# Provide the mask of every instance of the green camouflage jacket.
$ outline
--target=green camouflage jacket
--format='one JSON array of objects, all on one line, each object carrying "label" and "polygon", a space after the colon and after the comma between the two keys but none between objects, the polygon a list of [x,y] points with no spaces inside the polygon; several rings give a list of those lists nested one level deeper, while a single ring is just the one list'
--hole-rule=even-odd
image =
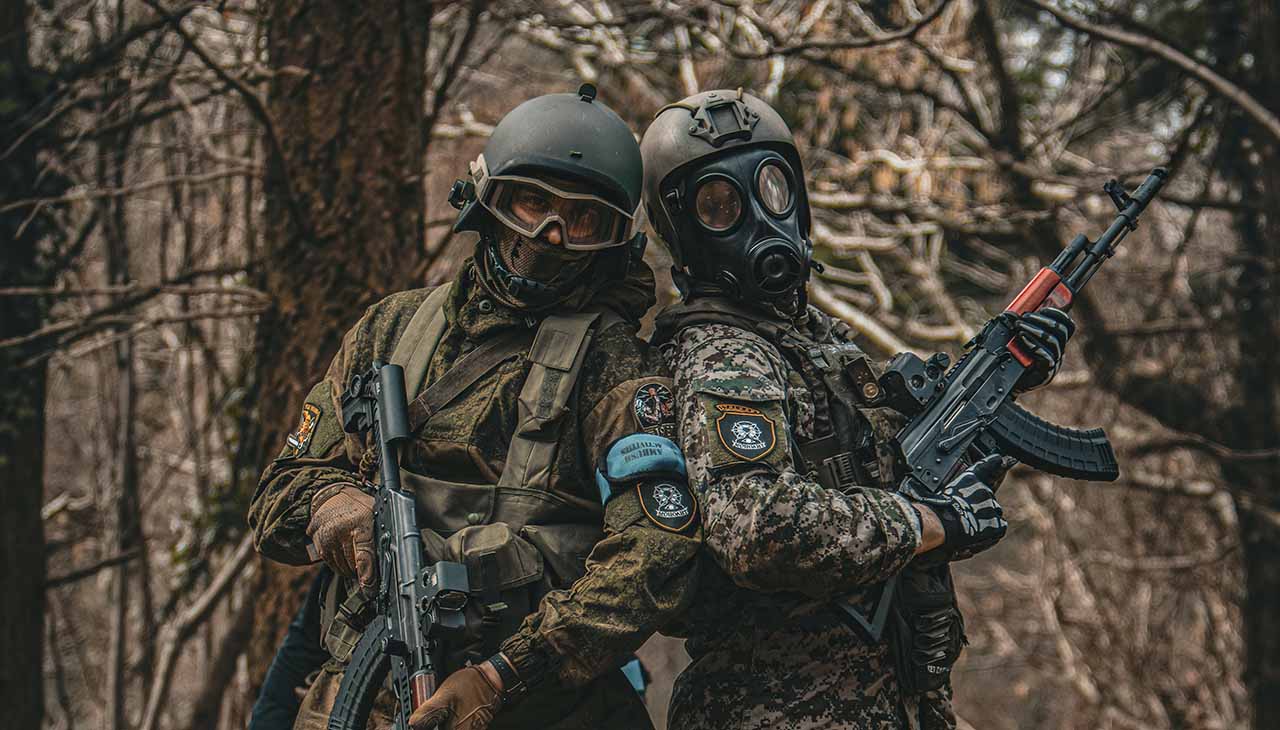
[{"label": "green camouflage jacket", "polygon": [[[603,526],[603,536],[587,558],[585,575],[565,589],[550,591],[516,633],[500,645],[525,681],[537,686],[523,703],[499,715],[496,727],[556,727],[649,726],[634,693],[616,669],[654,631],[688,608],[695,582],[700,534],[696,527],[675,533],[648,519],[633,492],[614,499],[603,509],[594,479],[596,464],[612,441],[638,430],[673,435],[670,381],[659,358],[636,337],[636,322],[653,300],[653,273],[644,265],[624,284],[585,293],[565,308],[606,305],[627,317],[593,336],[564,424],[550,478],[550,491]],[[268,557],[291,564],[304,564],[311,495],[328,484],[355,482],[365,443],[341,431],[338,401],[346,381],[376,359],[386,361],[429,289],[397,293],[370,308],[346,336],[326,375],[307,395],[300,426],[263,474],[248,517],[260,551]],[[525,351],[500,364],[419,428],[401,457],[404,470],[454,482],[494,484],[503,470],[507,448],[516,425],[518,397],[530,365]],[[537,318],[507,306],[485,286],[474,262],[468,262],[444,310],[447,326],[426,372],[429,384],[479,343],[513,327],[537,327]],[[332,692],[337,680],[328,677],[316,693]],[[432,524],[431,515],[418,515],[424,527]]]}]

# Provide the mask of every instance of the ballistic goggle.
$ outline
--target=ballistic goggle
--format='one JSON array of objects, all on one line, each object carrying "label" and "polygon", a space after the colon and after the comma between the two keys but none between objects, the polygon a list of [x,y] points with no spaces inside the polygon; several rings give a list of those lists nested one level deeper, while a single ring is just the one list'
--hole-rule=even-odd
[{"label": "ballistic goggle", "polygon": [[563,247],[572,250],[597,250],[621,245],[629,237],[635,211],[626,211],[597,195],[565,190],[547,181],[532,177],[513,175],[489,176],[484,156],[480,155],[469,167],[476,190],[477,202],[503,224],[529,238],[535,238],[552,223],[560,224]]}]

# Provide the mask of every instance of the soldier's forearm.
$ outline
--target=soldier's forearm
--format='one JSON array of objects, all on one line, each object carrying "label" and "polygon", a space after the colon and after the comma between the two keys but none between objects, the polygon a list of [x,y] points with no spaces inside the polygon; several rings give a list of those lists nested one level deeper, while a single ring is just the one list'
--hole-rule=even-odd
[{"label": "soldier's forearm", "polygon": [[906,501],[884,491],[868,489],[846,494],[825,489],[789,469],[776,477],[759,472],[732,480],[714,479],[705,493],[705,541],[714,558],[736,583],[751,589],[765,591],[795,591],[820,598],[839,594],[883,580],[899,571],[913,557],[921,540],[914,512]]},{"label": "soldier's forearm", "polygon": [[936,514],[932,510],[913,502],[912,506],[919,516],[921,524],[921,539],[915,551],[916,556],[941,546],[945,539],[945,531]]},{"label": "soldier's forearm", "polygon": [[551,673],[564,685],[582,686],[618,666],[653,633],[684,613],[693,599],[700,537],[671,533],[641,524],[634,524],[598,543],[590,555],[588,572],[567,590],[553,591],[542,599],[537,611],[526,619],[519,632],[500,646],[524,681],[532,686]]},{"label": "soldier's forearm", "polygon": [[304,565],[314,561],[307,554],[306,546],[309,541],[306,531],[311,515],[311,499],[317,491],[329,485],[359,481],[351,471],[327,466],[281,467],[273,465],[264,476],[250,508],[248,522],[254,534],[255,546],[261,554],[275,561],[293,565]]}]

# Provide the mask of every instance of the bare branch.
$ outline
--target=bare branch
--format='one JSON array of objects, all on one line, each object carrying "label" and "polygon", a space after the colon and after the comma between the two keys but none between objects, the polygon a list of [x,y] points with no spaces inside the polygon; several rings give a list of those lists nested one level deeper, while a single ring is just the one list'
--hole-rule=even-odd
[{"label": "bare branch", "polygon": [[45,589],[60,587],[95,575],[105,569],[135,560],[141,553],[141,548],[134,548],[122,553],[102,559],[90,565],[75,569],[65,574],[48,578],[45,583]]},{"label": "bare branch", "polygon": [[912,39],[942,14],[952,0],[939,0],[935,6],[915,23],[895,31],[872,34],[867,36],[845,40],[819,40],[807,41],[781,46],[773,46],[763,52],[734,52],[738,57],[746,59],[763,59],[775,56],[785,56],[801,54],[807,51],[841,50],[864,49]]},{"label": "bare branch", "polygon": [[1050,14],[1066,27],[1158,58],[1179,68],[1215,92],[1235,104],[1265,130],[1275,142],[1280,142],[1280,117],[1270,111],[1252,95],[1236,84],[1222,76],[1206,65],[1195,60],[1180,51],[1157,39],[1113,26],[1103,26],[1071,15],[1042,0],[1019,0],[1024,3]]},{"label": "bare branch", "polygon": [[809,286],[809,292],[814,304],[824,311],[846,322],[858,332],[864,336],[878,349],[886,354],[894,354],[900,352],[912,352],[923,356],[928,354],[911,347],[868,315],[834,296],[828,286],[819,280],[812,280]]},{"label": "bare branch", "polygon": [[246,535],[204,592],[165,629],[164,640],[154,679],[148,693],[148,698],[140,730],[155,730],[161,706],[165,701],[169,692],[181,648],[197,629],[211,614],[247,565],[253,553],[251,535]]}]

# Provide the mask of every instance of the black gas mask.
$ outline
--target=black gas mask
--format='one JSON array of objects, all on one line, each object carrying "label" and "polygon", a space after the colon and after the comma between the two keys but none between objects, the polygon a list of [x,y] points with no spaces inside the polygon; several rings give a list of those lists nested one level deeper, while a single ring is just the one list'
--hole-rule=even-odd
[{"label": "black gas mask", "polygon": [[744,147],[726,151],[669,177],[660,193],[682,243],[683,262],[695,283],[713,286],[725,295],[742,301],[775,303],[792,298],[808,279],[813,247],[805,234],[798,209],[799,176],[782,154],[769,147]]}]

